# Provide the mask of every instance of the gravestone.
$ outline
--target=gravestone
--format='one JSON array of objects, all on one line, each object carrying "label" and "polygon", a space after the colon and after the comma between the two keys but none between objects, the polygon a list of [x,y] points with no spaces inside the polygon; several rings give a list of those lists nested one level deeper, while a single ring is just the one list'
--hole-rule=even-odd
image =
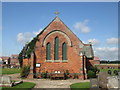
[{"label": "gravestone", "polygon": [[118,72],[118,88],[120,88],[120,72]]},{"label": "gravestone", "polygon": [[0,79],[0,83],[5,84],[10,84],[11,82],[11,77],[9,76],[1,76]]},{"label": "gravestone", "polygon": [[108,82],[107,87],[110,88],[119,88],[120,84],[120,83],[119,79],[120,81],[120,78],[116,77],[118,76],[111,76],[113,77],[108,77]]},{"label": "gravestone", "polygon": [[12,85],[11,77],[9,76],[0,76],[0,87],[11,87]]},{"label": "gravestone", "polygon": [[16,85],[22,83],[24,82],[22,81],[13,82],[12,83],[11,78],[10,76],[5,76],[1,75],[0,78],[0,87],[13,87],[11,86]]},{"label": "gravestone", "polygon": [[98,81],[98,79],[96,78],[92,78],[94,79],[90,79],[90,88],[99,88]]},{"label": "gravestone", "polygon": [[99,87],[103,88],[107,88],[108,78],[107,80],[108,74],[107,72],[100,72],[98,76],[98,81]]}]

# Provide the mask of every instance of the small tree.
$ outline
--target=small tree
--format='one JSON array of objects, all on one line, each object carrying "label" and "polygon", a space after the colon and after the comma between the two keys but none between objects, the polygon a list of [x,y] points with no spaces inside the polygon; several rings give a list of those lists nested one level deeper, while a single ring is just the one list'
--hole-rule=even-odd
[{"label": "small tree", "polygon": [[20,66],[21,69],[22,67],[23,60],[22,53],[22,52],[21,52],[18,57],[19,62]]},{"label": "small tree", "polygon": [[89,70],[87,76],[88,74],[88,78],[95,78],[96,77],[96,73],[91,70]]},{"label": "small tree", "polygon": [[21,69],[21,70],[20,74],[21,78],[27,78],[28,75],[30,71],[30,65],[26,66],[23,66]]}]

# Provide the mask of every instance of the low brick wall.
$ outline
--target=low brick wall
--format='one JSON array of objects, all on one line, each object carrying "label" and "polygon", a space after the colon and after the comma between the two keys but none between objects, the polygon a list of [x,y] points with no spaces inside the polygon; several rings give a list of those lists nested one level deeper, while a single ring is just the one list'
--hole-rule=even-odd
[{"label": "low brick wall", "polygon": [[95,65],[100,69],[116,69],[120,68],[120,64],[101,64],[99,65]]}]

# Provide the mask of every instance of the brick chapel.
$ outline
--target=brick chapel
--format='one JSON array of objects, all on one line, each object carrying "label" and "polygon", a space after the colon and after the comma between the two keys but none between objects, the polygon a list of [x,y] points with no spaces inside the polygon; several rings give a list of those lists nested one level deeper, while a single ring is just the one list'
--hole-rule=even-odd
[{"label": "brick chapel", "polygon": [[[92,65],[93,67],[95,64],[94,55],[93,51],[92,46],[91,44],[84,44],[62,21],[58,16],[56,16],[49,25],[42,30],[37,36],[37,40],[38,39],[35,43],[35,47],[33,51],[30,55],[32,57],[28,58],[24,58],[23,61],[23,65],[30,65],[30,72],[28,76],[28,78],[34,78],[36,74],[44,72],[50,73],[53,72],[59,73],[62,71],[66,72],[66,70],[68,70],[71,77],[75,74],[77,75],[79,79],[83,79],[81,80],[87,79],[87,71],[88,67]],[[29,48],[28,46],[27,48]]]}]

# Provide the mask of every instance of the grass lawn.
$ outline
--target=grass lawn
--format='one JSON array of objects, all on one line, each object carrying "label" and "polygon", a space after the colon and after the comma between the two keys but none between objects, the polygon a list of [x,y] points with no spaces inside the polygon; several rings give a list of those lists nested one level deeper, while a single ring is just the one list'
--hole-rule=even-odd
[{"label": "grass lawn", "polygon": [[2,90],[6,90],[11,89],[16,90],[16,88],[19,88],[21,90],[27,90],[34,87],[35,85],[35,83],[29,82],[24,82],[15,86],[11,87],[7,88],[9,87],[2,87]]},{"label": "grass lawn", "polygon": [[119,70],[120,72],[120,69],[100,69],[100,72],[108,72],[106,71],[111,70],[113,72],[115,70]]},{"label": "grass lawn", "polygon": [[82,90],[80,89],[85,90],[89,88],[90,88],[90,82],[80,82],[82,83],[77,83],[70,85],[70,88],[73,90]]},{"label": "grass lawn", "polygon": [[120,69],[100,69],[100,72],[108,72],[108,70],[111,70],[113,72],[115,70],[116,70],[120,71]]},{"label": "grass lawn", "polygon": [[0,68],[0,74],[9,74],[20,73],[20,69],[14,68]]},{"label": "grass lawn", "polygon": [[108,72],[108,70],[111,70],[112,72],[112,74],[110,75],[115,76],[114,71],[115,70],[116,70],[120,71],[120,69],[100,69],[100,72]]}]

